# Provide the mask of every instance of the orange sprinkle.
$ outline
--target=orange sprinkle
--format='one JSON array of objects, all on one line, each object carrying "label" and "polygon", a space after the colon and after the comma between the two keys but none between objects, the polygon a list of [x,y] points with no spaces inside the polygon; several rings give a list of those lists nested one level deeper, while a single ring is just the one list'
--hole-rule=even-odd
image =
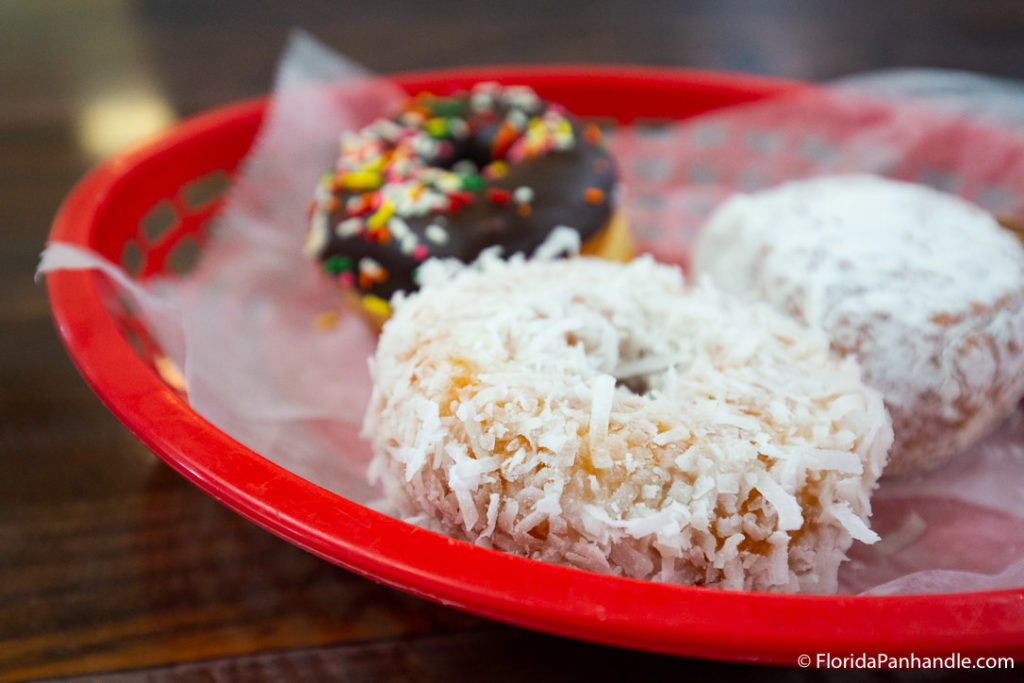
[{"label": "orange sprinkle", "polygon": [[361,271],[358,278],[359,286],[362,289],[368,289],[375,283],[382,283],[387,281],[389,277],[389,273],[386,269],[381,268],[381,269],[373,272],[365,270]]},{"label": "orange sprinkle", "polygon": [[337,326],[340,320],[340,314],[335,311],[327,311],[317,315],[314,319],[314,327],[319,330],[330,330]]},{"label": "orange sprinkle", "polygon": [[602,139],[602,133],[599,127],[596,124],[590,123],[586,125],[584,132],[584,137],[587,142],[591,144],[598,144]]},{"label": "orange sprinkle", "polygon": [[518,138],[520,133],[516,127],[506,120],[501,125],[492,143],[491,158],[498,160],[503,159],[511,146]]},{"label": "orange sprinkle", "polygon": [[584,190],[584,197],[587,203],[596,204],[603,202],[606,194],[599,188],[593,187],[589,187]]},{"label": "orange sprinkle", "polygon": [[530,215],[532,211],[530,204],[523,203],[517,205],[517,212],[520,217],[526,217]]},{"label": "orange sprinkle", "polygon": [[337,198],[332,196],[328,200],[326,204],[328,211],[333,212],[337,211],[340,206],[340,202]]},{"label": "orange sprinkle", "polygon": [[370,227],[368,233],[369,241],[377,242],[381,244],[389,244],[391,240],[391,234],[386,226],[378,226],[374,227]]},{"label": "orange sprinkle", "polygon": [[349,211],[350,215],[355,216],[361,216],[367,214],[373,209],[374,193],[364,193],[358,196],[358,201]]}]

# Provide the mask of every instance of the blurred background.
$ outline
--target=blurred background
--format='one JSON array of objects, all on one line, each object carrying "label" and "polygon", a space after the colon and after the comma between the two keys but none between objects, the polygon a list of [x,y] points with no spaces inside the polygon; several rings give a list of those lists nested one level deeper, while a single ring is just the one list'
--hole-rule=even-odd
[{"label": "blurred background", "polygon": [[[321,679],[334,675],[367,680],[450,680],[452,676],[489,673],[488,680],[566,680],[587,674],[752,675],[743,666],[680,661],[570,642],[506,627],[409,597],[332,567],[260,530],[191,487],[148,452],[107,412],[76,373],[52,328],[43,286],[31,278],[55,210],[75,181],[95,162],[198,111],[270,92],[275,66],[290,29],[302,27],[339,52],[377,72],[478,64],[570,62],[631,63],[739,71],[815,81],[902,65],[940,67],[1024,79],[1024,2],[1017,0],[690,0],[567,0],[330,2],[83,0],[0,0],[0,375],[0,681],[92,673],[111,674],[110,680]],[[774,680],[796,674],[772,669],[756,674]]]},{"label": "blurred background", "polygon": [[82,151],[95,156],[113,151],[110,146],[177,117],[229,101],[264,93],[271,85],[274,66],[290,27],[302,27],[336,50],[378,72],[473,64],[576,62],[635,63],[731,70],[815,80],[894,66],[935,66],[1020,78],[1024,65],[1024,3],[1014,0],[779,0],[642,0],[627,2],[569,0],[555,3],[538,0],[427,2],[380,0],[376,2],[238,2],[111,0],[5,0],[0,6],[0,121],[34,121],[39,128],[67,123]]}]

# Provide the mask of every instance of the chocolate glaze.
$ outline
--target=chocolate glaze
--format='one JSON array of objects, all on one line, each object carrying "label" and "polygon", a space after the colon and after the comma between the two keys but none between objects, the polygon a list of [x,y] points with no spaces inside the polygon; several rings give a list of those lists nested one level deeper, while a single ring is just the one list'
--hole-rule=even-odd
[{"label": "chocolate glaze", "polygon": [[[339,200],[328,214],[328,237],[316,257],[325,264],[333,257],[347,257],[354,265],[364,258],[373,259],[387,271],[386,280],[375,282],[349,281],[364,295],[373,295],[387,301],[397,290],[412,291],[416,288],[415,270],[425,257],[453,257],[469,263],[485,248],[501,245],[504,255],[519,253],[532,254],[556,226],[566,226],[579,231],[582,242],[593,236],[607,224],[611,216],[616,177],[614,164],[603,145],[591,131],[585,131],[579,122],[568,117],[573,130],[573,145],[567,149],[551,149],[534,158],[508,164],[507,175],[484,181],[484,188],[471,193],[472,201],[449,212],[402,216],[409,229],[428,250],[415,256],[400,248],[400,240],[392,239],[384,243],[370,239],[364,234],[341,237],[334,227],[351,216],[345,208],[348,198],[362,193],[336,189],[334,196]],[[469,136],[452,142],[450,154],[428,160],[430,166],[449,168],[467,158],[481,168],[492,161],[491,147],[504,112],[498,109],[497,116],[491,112],[485,121],[467,120],[471,128]],[[516,201],[506,200],[519,187],[529,187],[533,193],[526,216]],[[447,241],[440,243],[431,239],[426,228],[433,224],[447,231]],[[507,191],[504,204],[489,198],[493,189]]]}]

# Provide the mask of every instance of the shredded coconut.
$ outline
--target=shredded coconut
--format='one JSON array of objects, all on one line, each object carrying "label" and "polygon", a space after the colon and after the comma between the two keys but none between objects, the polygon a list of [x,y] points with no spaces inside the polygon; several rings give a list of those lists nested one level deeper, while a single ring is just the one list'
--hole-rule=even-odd
[{"label": "shredded coconut", "polygon": [[896,440],[886,474],[900,474],[936,467],[996,426],[1013,408],[1024,390],[1024,248],[984,210],[958,198],[923,186],[865,175],[798,180],[757,194],[736,196],[718,209],[701,231],[693,257],[695,276],[708,277],[728,291],[756,296],[803,322],[826,332],[835,351],[857,358],[867,383],[882,392],[892,417]]},{"label": "shredded coconut", "polygon": [[486,546],[591,570],[649,579],[736,589],[834,591],[838,567],[854,538],[869,539],[869,496],[885,462],[893,434],[880,397],[861,383],[856,362],[830,356],[827,339],[761,304],[745,303],[705,286],[688,291],[679,270],[644,258],[625,265],[585,257],[552,261],[500,260],[491,254],[468,268],[429,260],[422,268],[420,292],[393,300],[394,314],[385,325],[371,366],[375,387],[364,425],[375,452],[372,469],[399,515]]}]

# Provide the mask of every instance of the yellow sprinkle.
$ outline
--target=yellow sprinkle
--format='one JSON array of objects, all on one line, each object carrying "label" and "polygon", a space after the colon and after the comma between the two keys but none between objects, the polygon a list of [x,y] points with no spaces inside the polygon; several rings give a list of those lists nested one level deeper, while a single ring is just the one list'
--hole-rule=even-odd
[{"label": "yellow sprinkle", "polygon": [[385,317],[390,315],[390,305],[386,300],[374,295],[367,295],[362,298],[362,303],[365,309],[372,314]]},{"label": "yellow sprinkle", "polygon": [[359,167],[358,171],[363,172],[375,172],[380,173],[383,169],[385,159],[383,155],[378,155]]},{"label": "yellow sprinkle", "polygon": [[530,123],[526,137],[529,142],[541,142],[548,134],[548,130],[540,119],[534,118]]},{"label": "yellow sprinkle", "polygon": [[379,171],[371,170],[364,171],[363,170],[343,174],[341,181],[345,188],[355,190],[369,190],[379,188],[383,182],[383,176]]},{"label": "yellow sprinkle", "polygon": [[436,117],[430,119],[425,122],[424,127],[428,134],[433,137],[442,137],[446,135],[448,131],[447,119]]},{"label": "yellow sprinkle", "polygon": [[504,177],[508,172],[508,164],[500,159],[491,163],[489,167],[491,175],[495,178]]},{"label": "yellow sprinkle", "polygon": [[369,228],[373,229],[381,227],[385,225],[395,212],[395,207],[391,201],[385,200],[377,211],[367,219],[367,224]]}]

